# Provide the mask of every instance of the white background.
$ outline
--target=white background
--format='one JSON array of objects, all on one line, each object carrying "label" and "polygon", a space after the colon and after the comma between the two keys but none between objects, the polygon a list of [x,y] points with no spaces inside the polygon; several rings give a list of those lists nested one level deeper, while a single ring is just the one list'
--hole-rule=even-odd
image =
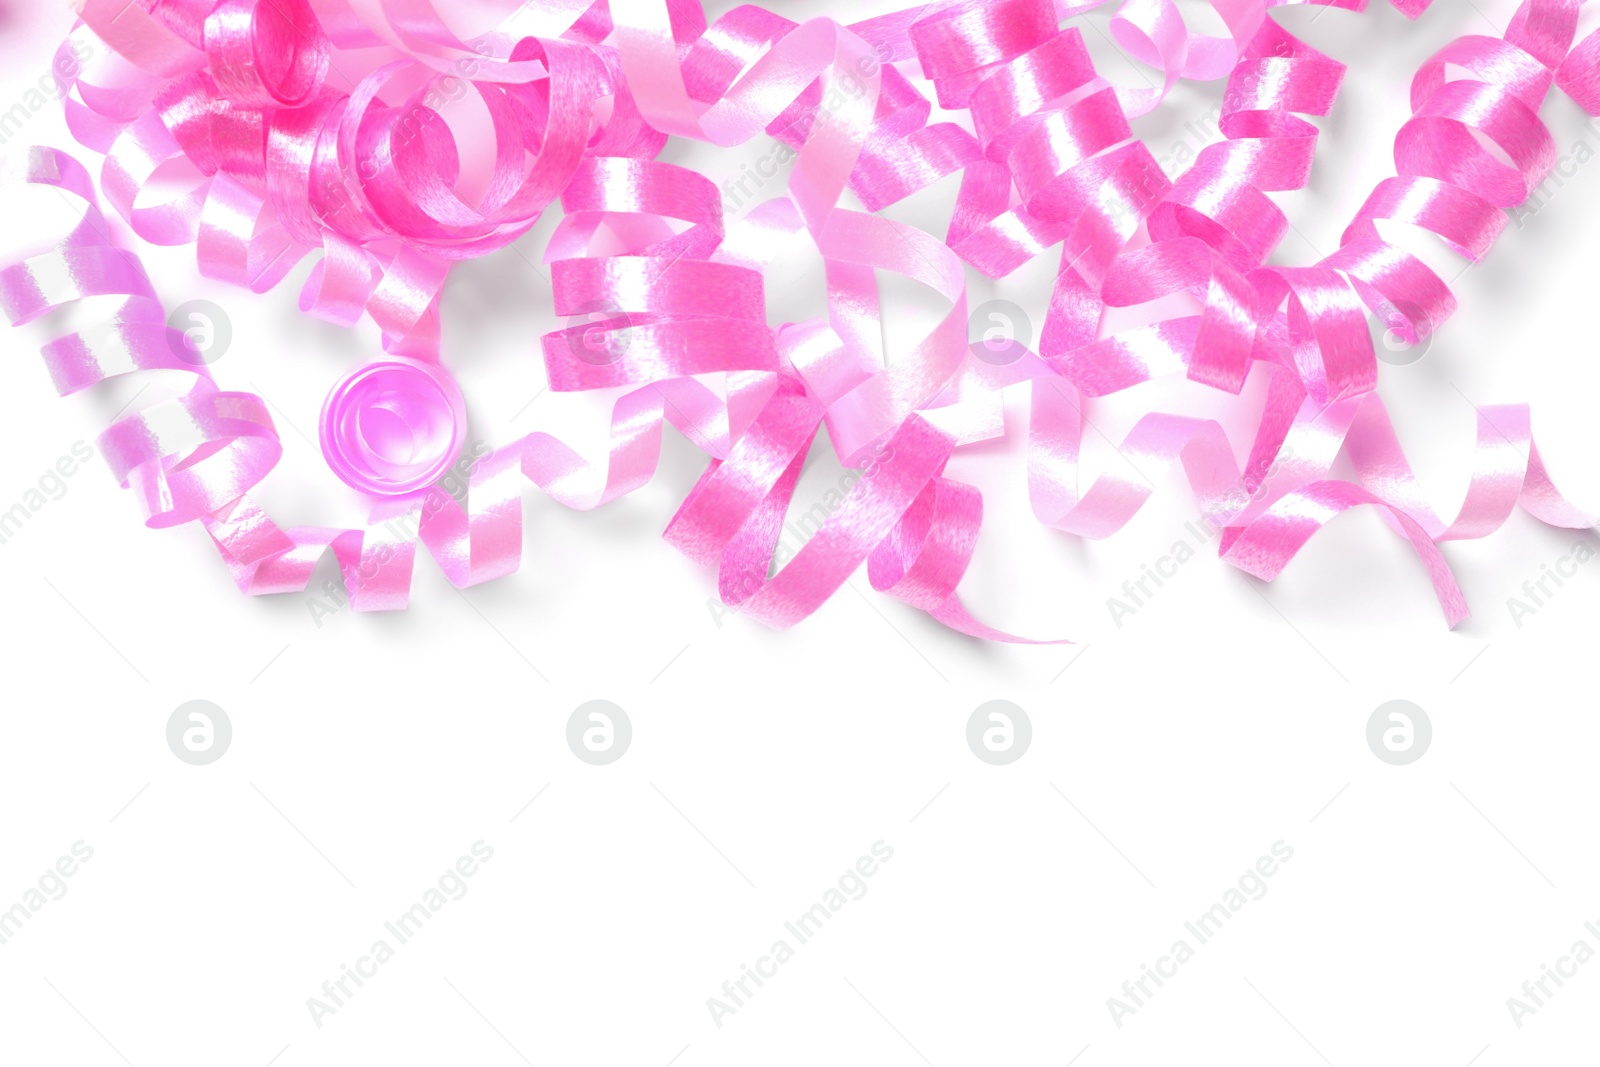
[{"label": "white background", "polygon": [[[457,594],[422,553],[408,613],[315,618],[307,595],[240,598],[199,527],[148,532],[97,458],[0,550],[8,674],[0,758],[0,909],[11,906],[80,839],[94,855],[0,952],[0,1062],[85,1065],[580,1064],[1129,1064],[1231,1062],[1282,1065],[1576,1063],[1593,1054],[1600,962],[1583,968],[1519,1029],[1505,1003],[1600,923],[1600,868],[1593,843],[1594,660],[1600,565],[1591,563],[1519,627],[1506,603],[1587,535],[1543,528],[1520,513],[1492,538],[1445,547],[1475,614],[1450,633],[1414,554],[1368,512],[1340,517],[1270,586],[1202,554],[1119,629],[1104,601],[1178,540],[1198,510],[1180,475],[1157,475],[1152,502],[1109,542],[1082,543],[1041,528],[1027,509],[1019,395],[1010,399],[1010,437],[960,455],[951,471],[983,487],[989,516],[963,593],[987,622],[1078,644],[1026,649],[976,644],[871,591],[863,573],[812,619],[784,634],[707,610],[714,583],[658,539],[704,459],[673,433],[652,486],[596,514],[571,513],[529,489],[525,566],[516,576]],[[1381,367],[1381,389],[1438,510],[1453,515],[1466,485],[1477,404],[1527,401],[1551,471],[1578,503],[1600,509],[1593,277],[1600,167],[1586,166],[1454,285],[1463,306],[1419,364]],[[1352,69],[1324,132],[1310,189],[1277,197],[1295,223],[1273,262],[1307,263],[1329,250],[1370,187],[1387,175],[1412,71],[1453,37],[1504,30],[1511,0],[1442,0],[1415,25],[1378,1],[1367,14],[1287,8],[1277,18]],[[309,441],[326,387],[379,348],[372,329],[343,330],[300,315],[294,297],[307,266],[260,298],[198,278],[191,249],[140,249],[169,306],[204,297],[226,308],[236,340],[213,370],[224,387],[259,390],[278,413],[285,460],[259,495],[284,525],[357,523],[362,515]],[[468,394],[475,436],[497,444],[539,427],[567,432],[596,454],[604,402],[545,394],[536,336],[558,325],[538,262],[553,219],[509,250],[457,270],[445,294],[446,356]],[[0,408],[0,509],[10,506],[133,394],[55,400],[28,329],[10,336]],[[715,1026],[706,1005],[880,839],[894,858],[736,1014]],[[315,1025],[306,1004],[481,839],[494,858],[338,1012]],[[1176,940],[1279,840],[1294,858],[1136,1014],[1115,1025],[1106,1003]],[[2,18],[0,105],[10,106],[45,70],[71,15],[52,5],[13,5]],[[1152,407],[1223,417],[1242,452],[1252,404],[1162,382],[1089,407],[1113,441]],[[990,699],[1014,700],[1032,717],[1032,748],[1010,767],[986,766],[965,745],[967,717]],[[212,766],[186,766],[166,748],[167,717],[189,699],[213,700],[232,719],[232,747]],[[1366,720],[1389,699],[1413,700],[1432,718],[1432,748],[1414,765],[1393,768],[1367,750]],[[610,767],[580,763],[564,742],[569,714],[596,697],[627,709],[633,746]],[[1163,156],[1221,96],[1216,84],[1183,87],[1138,129]],[[820,313],[818,269],[799,249],[769,279],[774,322]],[[1047,257],[999,285],[973,275],[972,305],[998,293],[1041,316],[1053,262]],[[771,149],[755,143],[723,152],[673,145],[667,156],[724,178]],[[887,212],[942,233],[954,178]],[[1110,43],[1100,13],[1083,30],[1106,77],[1133,86],[1143,77]],[[1564,152],[1600,139],[1559,93],[1543,109]],[[822,448],[796,498],[806,508],[841,476]],[[892,8],[877,4],[779,4],[793,18],[838,10],[852,20]],[[16,139],[72,147],[53,107]],[[1090,435],[1087,476],[1121,461],[1106,440]],[[1461,263],[1407,238],[1450,279]],[[38,210],[10,200],[6,228]]]}]

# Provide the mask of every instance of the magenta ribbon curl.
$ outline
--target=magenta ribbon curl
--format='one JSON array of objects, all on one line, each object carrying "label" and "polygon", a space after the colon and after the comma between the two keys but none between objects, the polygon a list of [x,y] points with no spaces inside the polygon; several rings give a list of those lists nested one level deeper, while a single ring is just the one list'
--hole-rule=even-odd
[{"label": "magenta ribbon curl", "polygon": [[[1576,529],[1597,523],[1562,498],[1541,461],[1525,404],[1481,408],[1471,485],[1454,520],[1433,513],[1380,401],[1368,312],[1410,344],[1434,334],[1457,307],[1448,286],[1415,256],[1383,239],[1379,221],[1419,225],[1476,262],[1557,160],[1538,109],[1554,85],[1600,115],[1600,31],[1575,46],[1579,0],[1525,0],[1502,37],[1464,36],[1416,72],[1409,119],[1395,137],[1396,175],[1375,187],[1330,257],[1302,268],[1265,265],[1290,225],[1269,195],[1308,184],[1321,117],[1333,107],[1346,67],[1288,34],[1268,13],[1283,0],[1211,0],[1228,36],[1191,33],[1172,0],[1123,0],[1110,25],[1120,46],[1161,75],[1159,87],[1119,88],[1100,78],[1077,30],[1059,25],[1106,0],[1014,0],[928,4],[848,26],[739,6],[709,26],[694,0],[506,0],[500,26],[464,41],[425,0],[76,0],[80,18],[55,64],[72,135],[100,154],[103,198],[138,236],[156,245],[195,244],[201,272],[262,292],[320,251],[299,298],[304,311],[346,325],[371,317],[387,354],[334,388],[323,421],[323,447],[336,474],[374,498],[366,529],[280,528],[248,496],[282,454],[267,406],[253,394],[223,391],[183,350],[137,257],[110,238],[88,171],[60,150],[31,149],[16,176],[81,199],[84,219],[55,250],[0,271],[0,305],[15,325],[79,299],[108,300],[106,324],[52,340],[42,352],[60,394],[124,374],[165,369],[189,375],[189,392],[118,419],[99,444],[153,527],[202,522],[244,593],[299,591],[331,547],[358,611],[405,608],[419,540],[458,588],[505,576],[520,567],[525,482],[572,508],[596,508],[649,482],[669,422],[711,458],[664,535],[691,560],[716,569],[722,601],[774,628],[805,619],[866,562],[870,584],[968,635],[1020,642],[972,618],[957,596],[982,520],[982,493],[944,473],[956,449],[1004,435],[999,394],[1014,384],[1030,389],[1028,490],[1039,521],[1086,539],[1122,529],[1152,492],[1141,478],[1112,472],[1079,486],[1084,401],[1173,374],[1237,395],[1252,374],[1266,375],[1267,401],[1243,470],[1218,422],[1163,412],[1145,414],[1118,447],[1142,473],[1180,462],[1226,561],[1270,581],[1333,515],[1369,504],[1422,558],[1451,627],[1468,615],[1439,543],[1493,533],[1519,503],[1542,522]],[[534,433],[479,458],[464,506],[432,483],[459,450],[465,416],[440,356],[439,295],[452,264],[515,242],[559,199],[563,215],[545,250],[558,315],[601,317],[542,338],[547,381],[557,393],[614,389],[608,451],[593,463],[550,434]],[[968,341],[966,266],[999,278],[1060,246],[1059,266],[1035,353],[1015,343],[1001,366]],[[766,133],[795,153],[788,189],[730,222],[722,191],[701,174],[657,160],[670,135],[738,146]],[[1129,126],[1183,80],[1226,79],[1220,141],[1171,180]],[[797,551],[780,542],[806,453],[823,426],[842,461],[862,468],[853,488]],[[813,244],[825,263],[827,316],[768,325],[763,281],[769,260],[795,239]],[[465,91],[477,94],[494,129],[489,181],[474,202],[457,193],[461,149],[438,108]],[[886,350],[877,271],[920,281],[949,307],[923,338]],[[960,190],[943,240],[875,213],[956,172]],[[1139,308],[1183,292],[1200,310],[1101,337],[1107,308]],[[339,69],[372,48],[392,58],[352,81]],[[971,123],[937,122],[916,77]],[[114,55],[74,75],[61,74],[98,41]],[[161,199],[157,175],[191,174],[187,189]],[[1429,0],[1390,0],[1415,19]],[[1323,6],[1362,12],[1366,0],[1328,0]],[[839,205],[848,189],[868,210]],[[1342,454],[1354,480],[1332,474]]]}]

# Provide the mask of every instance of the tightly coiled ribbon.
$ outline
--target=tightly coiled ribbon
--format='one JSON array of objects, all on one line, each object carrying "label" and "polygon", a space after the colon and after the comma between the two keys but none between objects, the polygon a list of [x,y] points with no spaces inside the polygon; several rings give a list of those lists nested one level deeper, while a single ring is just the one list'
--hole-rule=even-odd
[{"label": "tightly coiled ribbon", "polygon": [[[1519,503],[1547,524],[1593,527],[1550,483],[1522,405],[1481,409],[1472,486],[1450,523],[1430,510],[1378,397],[1368,311],[1409,343],[1433,334],[1456,309],[1449,287],[1416,257],[1382,238],[1377,221],[1411,222],[1476,261],[1556,161],[1554,142],[1536,112],[1553,85],[1600,115],[1600,33],[1574,47],[1579,0],[1525,0],[1502,38],[1461,37],[1422,66],[1395,147],[1397,174],[1374,189],[1331,256],[1306,267],[1266,266],[1289,223],[1267,194],[1306,186],[1321,116],[1333,108],[1345,67],[1283,31],[1264,0],[1212,0],[1229,36],[1191,33],[1171,0],[1124,0],[1110,25],[1121,46],[1162,75],[1160,87],[1127,89],[1101,79],[1069,18],[1102,5],[1064,0],[935,3],[846,26],[740,6],[709,26],[694,0],[568,0],[510,8],[496,30],[463,42],[427,2],[362,0],[79,0],[80,21],[61,54],[103,39],[117,58],[62,82],[70,129],[84,146],[101,153],[104,198],[143,240],[195,245],[202,272],[263,292],[320,251],[300,298],[303,310],[340,324],[373,319],[388,355],[334,388],[323,419],[324,450],[339,477],[376,498],[367,529],[280,528],[247,496],[280,458],[278,438],[260,398],[218,390],[205,366],[183,359],[138,259],[110,242],[88,172],[61,151],[33,149],[21,177],[80,197],[85,217],[57,250],[0,272],[0,304],[15,324],[80,298],[116,298],[106,326],[51,341],[44,358],[62,394],[116,375],[164,368],[192,375],[189,393],[119,419],[100,442],[120,480],[135,490],[151,525],[203,522],[243,592],[303,589],[320,554],[332,548],[358,610],[405,607],[418,540],[459,587],[503,576],[521,565],[521,489],[528,480],[571,508],[595,508],[648,482],[669,422],[711,458],[665,535],[693,561],[716,568],[722,600],[770,626],[790,626],[815,610],[865,561],[872,584],[969,635],[1019,641],[970,617],[956,595],[982,520],[981,492],[944,476],[955,449],[1003,434],[998,393],[1015,384],[1031,390],[1028,477],[1038,519],[1080,537],[1107,537],[1129,522],[1151,489],[1118,473],[1078,486],[1083,401],[1176,373],[1236,395],[1252,373],[1268,375],[1267,404],[1243,472],[1220,424],[1168,412],[1145,415],[1119,446],[1143,471],[1180,461],[1228,562],[1270,581],[1334,514],[1371,504],[1421,557],[1452,626],[1468,613],[1438,542],[1492,533]],[[607,456],[594,464],[542,432],[498,448],[476,463],[465,506],[428,484],[449,466],[463,436],[459,396],[440,362],[439,294],[452,264],[515,242],[559,199],[564,214],[546,249],[558,315],[603,317],[542,338],[547,380],[558,393],[615,388]],[[968,343],[964,264],[999,278],[1060,245],[1060,262],[1036,353],[1014,343],[999,366]],[[730,221],[721,191],[700,174],[656,160],[670,134],[733,146],[765,132],[797,153],[787,192]],[[1173,181],[1128,127],[1182,80],[1227,78],[1218,142]],[[822,426],[843,461],[865,467],[852,491],[790,559],[778,539],[808,449]],[[791,239],[811,242],[825,264],[827,316],[769,326],[762,278],[769,260]],[[885,351],[876,272],[916,279],[950,305],[933,329],[900,351]],[[438,108],[466,90],[481,101],[495,135],[485,192],[470,203],[457,190],[461,150]],[[957,202],[944,240],[873,213],[959,171]],[[1135,307],[1186,292],[1201,310],[1100,337],[1106,309]],[[354,52],[381,46],[394,58],[352,82],[339,68]],[[185,192],[160,202],[152,180],[183,165],[194,177]],[[966,112],[971,125],[935,121],[919,73],[943,109]],[[1391,0],[1414,19],[1428,0]],[[1332,475],[1342,453],[1356,480]],[[838,204],[848,188],[869,211]]]}]

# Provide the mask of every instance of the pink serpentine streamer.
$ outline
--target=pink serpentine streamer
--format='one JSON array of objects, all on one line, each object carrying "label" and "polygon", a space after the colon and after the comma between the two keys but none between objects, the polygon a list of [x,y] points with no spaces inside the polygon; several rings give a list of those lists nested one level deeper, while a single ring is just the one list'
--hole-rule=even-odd
[{"label": "pink serpentine streamer", "polygon": [[[458,588],[506,575],[521,565],[523,485],[529,480],[568,507],[595,508],[648,482],[669,421],[712,459],[665,533],[690,559],[718,569],[722,600],[773,627],[799,622],[866,561],[872,585],[973,636],[1019,641],[970,617],[956,595],[982,520],[980,491],[943,476],[956,447],[1002,435],[998,391],[1025,382],[1030,390],[1029,493],[1040,521],[1087,538],[1114,534],[1148,498],[1149,486],[1115,473],[1078,487],[1083,401],[1172,373],[1236,394],[1251,373],[1269,374],[1268,399],[1244,472],[1218,423],[1162,412],[1143,417],[1120,446],[1141,470],[1180,461],[1229,562],[1269,581],[1332,516],[1372,504],[1422,558],[1452,627],[1468,613],[1437,542],[1492,533],[1518,504],[1554,526],[1594,526],[1553,487],[1534,444],[1526,405],[1482,409],[1470,491],[1451,522],[1431,511],[1378,399],[1368,309],[1409,342],[1433,333],[1456,308],[1448,287],[1417,258],[1380,237],[1377,220],[1418,224],[1476,261],[1556,160],[1537,109],[1554,84],[1600,115],[1600,32],[1573,48],[1579,0],[1526,0],[1502,38],[1461,37],[1423,66],[1412,86],[1412,116],[1396,138],[1397,175],[1375,188],[1331,257],[1305,268],[1264,266],[1289,224],[1267,194],[1307,184],[1318,130],[1299,115],[1327,115],[1345,68],[1292,37],[1267,15],[1272,0],[1212,0],[1230,35],[1192,34],[1170,0],[1124,0],[1111,23],[1120,45],[1163,75],[1159,88],[1120,89],[1099,78],[1078,33],[1059,24],[1105,1],[1031,0],[928,4],[847,27],[740,6],[709,26],[694,0],[558,0],[513,8],[495,31],[463,42],[425,0],[77,0],[81,18],[61,55],[103,39],[121,58],[102,80],[64,79],[68,124],[81,144],[103,154],[103,196],[136,233],[153,244],[195,244],[202,272],[263,292],[320,250],[300,299],[304,311],[347,325],[368,314],[382,331],[390,381],[440,382],[438,295],[451,264],[515,242],[559,198],[564,215],[547,247],[558,314],[606,316],[542,339],[548,381],[556,392],[616,388],[607,457],[597,464],[538,432],[479,459],[464,508],[437,488],[413,493],[378,445],[369,408],[448,423],[448,388],[393,404],[367,386],[335,392],[328,418],[376,501],[368,529],[279,528],[248,496],[282,452],[262,401],[222,390],[179,350],[139,260],[110,241],[88,172],[61,151],[32,149],[19,177],[81,198],[85,216],[57,250],[0,271],[0,305],[17,324],[84,297],[118,298],[106,325],[51,341],[43,356],[63,395],[116,375],[163,368],[193,375],[189,393],[119,419],[101,438],[102,450],[156,527],[202,521],[243,592],[302,590],[319,556],[333,549],[357,610],[404,608],[419,539]],[[1038,348],[1000,367],[971,357],[962,263],[998,278],[1059,246],[1062,255]],[[720,190],[699,174],[655,160],[670,134],[736,146],[766,131],[797,152],[788,191],[728,225]],[[1222,133],[1173,183],[1127,123],[1158,106],[1178,80],[1226,78]],[[843,461],[866,467],[854,490],[792,559],[777,543],[806,452],[822,425]],[[790,239],[813,243],[826,264],[828,316],[769,327],[762,284],[767,261]],[[476,204],[457,195],[458,146],[435,106],[452,85],[477,93],[495,129],[492,175]],[[950,304],[937,326],[903,351],[885,353],[875,271],[917,279]],[[945,241],[872,214],[959,170],[962,181]],[[1202,310],[1101,338],[1104,309],[1139,306],[1180,291],[1196,297]],[[383,45],[398,57],[352,83],[338,69],[351,50]],[[916,63],[943,108],[968,111],[972,126],[931,122],[932,104],[898,65]],[[161,202],[148,187],[181,160],[196,176],[187,192]],[[1356,483],[1331,476],[1341,452],[1354,464]],[[1428,0],[1390,0],[1415,19]],[[838,206],[848,187],[870,212]]]}]

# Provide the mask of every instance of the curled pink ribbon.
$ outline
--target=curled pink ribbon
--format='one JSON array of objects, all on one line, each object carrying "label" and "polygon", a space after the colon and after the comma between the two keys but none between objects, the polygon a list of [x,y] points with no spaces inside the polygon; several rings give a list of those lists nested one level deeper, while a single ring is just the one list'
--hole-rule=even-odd
[{"label": "curled pink ribbon", "polygon": [[[300,297],[304,311],[348,325],[367,315],[381,328],[386,354],[336,385],[324,413],[322,447],[336,476],[375,499],[367,529],[280,528],[248,498],[282,452],[263,402],[223,390],[179,352],[139,260],[109,239],[89,174],[63,152],[34,149],[20,177],[81,198],[84,218],[57,250],[0,271],[0,305],[15,323],[84,297],[116,298],[106,324],[49,342],[45,362],[63,394],[115,375],[166,368],[192,375],[190,392],[117,421],[101,448],[155,526],[201,521],[244,592],[302,589],[319,555],[332,548],[358,610],[404,608],[419,540],[458,587],[506,575],[521,565],[521,490],[528,480],[571,508],[596,508],[649,482],[667,422],[706,452],[710,463],[664,533],[692,561],[714,569],[723,602],[773,627],[805,619],[865,563],[873,586],[975,637],[1018,640],[969,616],[957,594],[982,525],[982,493],[945,475],[956,449],[1002,435],[1001,390],[1030,389],[1028,485],[1039,521],[1084,538],[1114,535],[1149,498],[1149,485],[1115,472],[1078,484],[1084,402],[1171,374],[1232,394],[1265,374],[1268,400],[1242,471],[1220,424],[1170,412],[1147,413],[1119,445],[1141,471],[1180,463],[1228,562],[1270,581],[1333,515],[1370,505],[1417,551],[1452,626],[1468,612],[1439,545],[1495,531],[1518,504],[1554,526],[1594,526],[1553,487],[1520,404],[1480,410],[1472,484],[1454,520],[1435,515],[1403,455],[1379,396],[1368,314],[1413,344],[1436,332],[1456,309],[1448,285],[1378,230],[1380,220],[1420,225],[1476,261],[1556,161],[1555,145],[1537,110],[1555,85],[1600,115],[1600,33],[1573,47],[1579,0],[1525,0],[1501,37],[1463,36],[1422,65],[1411,87],[1412,118],[1395,135],[1396,175],[1375,187],[1330,257],[1301,267],[1266,265],[1290,224],[1269,196],[1309,182],[1320,117],[1333,109],[1346,67],[1291,36],[1271,16],[1272,0],[1211,0],[1228,36],[1192,33],[1172,0],[1123,0],[1110,24],[1119,44],[1161,76],[1159,87],[1118,87],[1101,78],[1070,19],[1103,0],[927,4],[848,26],[739,6],[708,26],[698,4],[676,0],[576,0],[504,7],[497,29],[461,41],[426,0],[81,0],[64,56],[98,37],[116,57],[63,80],[69,126],[84,146],[102,154],[103,197],[143,240],[195,246],[202,272],[262,292],[317,255]],[[461,397],[439,361],[439,294],[452,264],[515,242],[558,200],[564,214],[546,248],[557,314],[589,318],[541,339],[547,379],[557,393],[613,389],[608,452],[595,462],[539,432],[477,458],[465,506],[431,484],[453,463],[464,438]],[[787,190],[732,218],[723,192],[702,175],[656,159],[670,135],[735,146],[766,133],[795,156]],[[1038,344],[970,345],[965,265],[997,278],[1060,249]],[[1129,126],[1185,79],[1225,79],[1219,141],[1170,179]],[[804,458],[821,428],[855,475],[853,487],[794,550],[781,538]],[[825,265],[826,315],[775,326],[766,321],[765,269],[789,242],[813,246]],[[925,285],[942,311],[926,334],[887,347],[876,276],[885,270]],[[440,110],[463,92],[476,95],[492,127],[481,196],[459,193],[463,150]],[[958,172],[961,182],[946,235],[934,236],[874,213]],[[1188,294],[1200,310],[1103,336],[1106,309],[1139,307]],[[339,71],[349,53],[373,48],[388,58],[353,82]],[[194,177],[177,195],[159,199],[152,179],[182,162]],[[971,123],[937,122],[918,80]],[[1391,0],[1414,19],[1428,0]],[[1342,454],[1355,480],[1334,476]]]},{"label": "curled pink ribbon", "polygon": [[350,487],[378,496],[401,496],[427,489],[445,474],[460,452],[466,433],[465,402],[455,381],[441,367],[399,357],[367,363],[337,384],[329,393],[320,420],[320,444],[329,468]]}]

